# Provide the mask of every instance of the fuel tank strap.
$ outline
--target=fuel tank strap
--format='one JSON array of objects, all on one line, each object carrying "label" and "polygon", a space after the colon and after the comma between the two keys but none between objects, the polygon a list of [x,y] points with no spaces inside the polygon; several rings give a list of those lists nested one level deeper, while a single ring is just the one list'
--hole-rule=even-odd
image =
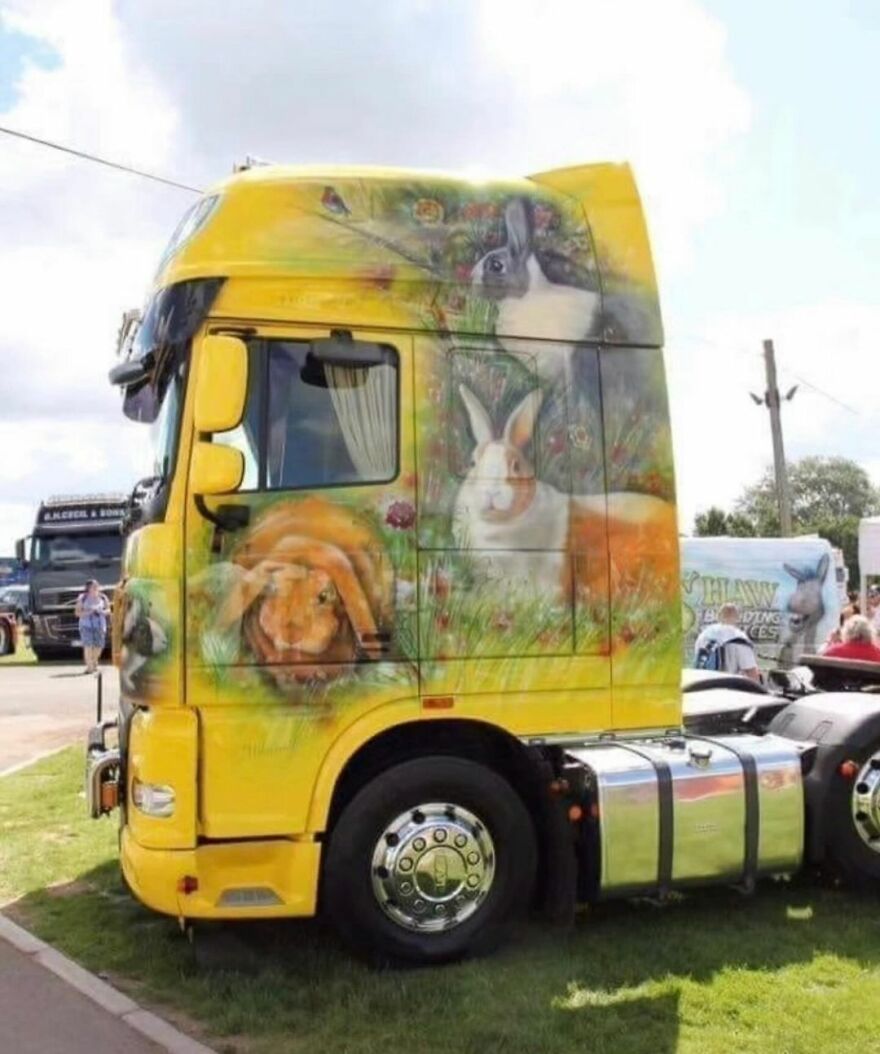
[{"label": "fuel tank strap", "polygon": [[758,870],[760,823],[760,797],[756,759],[748,750],[731,741],[733,737],[727,737],[723,742],[704,736],[689,737],[727,750],[733,753],[740,762],[743,771],[745,800],[744,862],[742,882],[745,888],[750,891],[754,888]]},{"label": "fuel tank strap", "polygon": [[670,890],[672,882],[674,831],[673,782],[670,766],[661,758],[656,757],[632,743],[617,742],[616,745],[648,761],[654,768],[657,780],[658,808],[658,863],[657,876],[658,896],[666,896]]}]

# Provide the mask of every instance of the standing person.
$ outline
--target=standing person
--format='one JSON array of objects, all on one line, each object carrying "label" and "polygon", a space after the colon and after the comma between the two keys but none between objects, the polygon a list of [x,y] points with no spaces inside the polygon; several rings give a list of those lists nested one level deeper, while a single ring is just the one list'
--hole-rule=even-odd
[{"label": "standing person", "polygon": [[842,642],[830,646],[822,653],[826,657],[848,659],[880,663],[880,648],[876,645],[871,625],[865,616],[856,615],[849,618],[842,628]]},{"label": "standing person", "polygon": [[694,664],[696,668],[721,670],[729,673],[743,675],[759,683],[761,679],[754,646],[746,634],[738,627],[739,611],[734,603],[723,603],[718,612],[718,621],[706,627],[699,635],[695,643],[695,655]]},{"label": "standing person", "polygon": [[106,641],[107,619],[110,609],[110,604],[106,595],[100,591],[98,582],[93,579],[87,581],[84,592],[77,598],[75,611],[79,621],[79,630],[84,652],[86,673],[95,673]]}]

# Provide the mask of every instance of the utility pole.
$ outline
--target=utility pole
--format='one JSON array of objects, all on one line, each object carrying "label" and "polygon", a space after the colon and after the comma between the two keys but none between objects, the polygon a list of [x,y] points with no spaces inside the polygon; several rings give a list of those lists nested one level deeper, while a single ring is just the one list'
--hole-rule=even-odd
[{"label": "utility pole", "polygon": [[[777,379],[774,347],[772,339],[764,339],[763,344],[767,387],[763,399],[752,394],[752,399],[758,404],[767,406],[770,416],[774,461],[775,479],[780,521],[781,535],[785,537],[790,536],[792,532],[790,497],[784,451],[780,410],[781,400]],[[787,401],[792,398],[796,390],[796,385],[784,396]]]}]

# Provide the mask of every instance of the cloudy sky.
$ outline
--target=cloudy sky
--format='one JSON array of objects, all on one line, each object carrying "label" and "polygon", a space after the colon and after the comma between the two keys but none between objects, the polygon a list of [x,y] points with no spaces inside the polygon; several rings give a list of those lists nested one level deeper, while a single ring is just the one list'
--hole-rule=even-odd
[{"label": "cloudy sky", "polygon": [[[647,208],[664,306],[682,521],[713,502],[728,503],[770,460],[768,421],[747,395],[762,390],[761,340],[775,338],[783,383],[802,386],[784,412],[788,455],[843,454],[859,459],[880,483],[880,302],[875,288],[880,241],[880,147],[874,110],[880,93],[880,5],[871,0],[557,0],[313,0],[219,4],[205,0],[0,0],[0,124],[201,186],[227,174],[247,153],[282,162],[359,162],[520,174],[583,161],[628,159],[633,162]],[[36,502],[45,494],[128,488],[141,469],[143,435],[119,415],[117,394],[105,383],[121,312],[141,304],[163,244],[193,196],[0,136],[0,554],[30,527]]]}]

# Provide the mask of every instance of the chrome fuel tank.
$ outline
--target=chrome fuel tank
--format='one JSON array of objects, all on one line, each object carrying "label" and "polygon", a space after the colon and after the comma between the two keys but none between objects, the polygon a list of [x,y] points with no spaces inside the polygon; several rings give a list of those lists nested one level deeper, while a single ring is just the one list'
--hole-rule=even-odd
[{"label": "chrome fuel tank", "polygon": [[727,882],[751,884],[760,875],[791,872],[800,866],[804,840],[804,812],[800,749],[797,743],[775,736],[736,735],[710,738],[684,737],[659,741],[616,741],[567,750],[567,754],[587,769],[587,783],[598,813],[598,893],[604,897],[662,893],[676,887]]}]

